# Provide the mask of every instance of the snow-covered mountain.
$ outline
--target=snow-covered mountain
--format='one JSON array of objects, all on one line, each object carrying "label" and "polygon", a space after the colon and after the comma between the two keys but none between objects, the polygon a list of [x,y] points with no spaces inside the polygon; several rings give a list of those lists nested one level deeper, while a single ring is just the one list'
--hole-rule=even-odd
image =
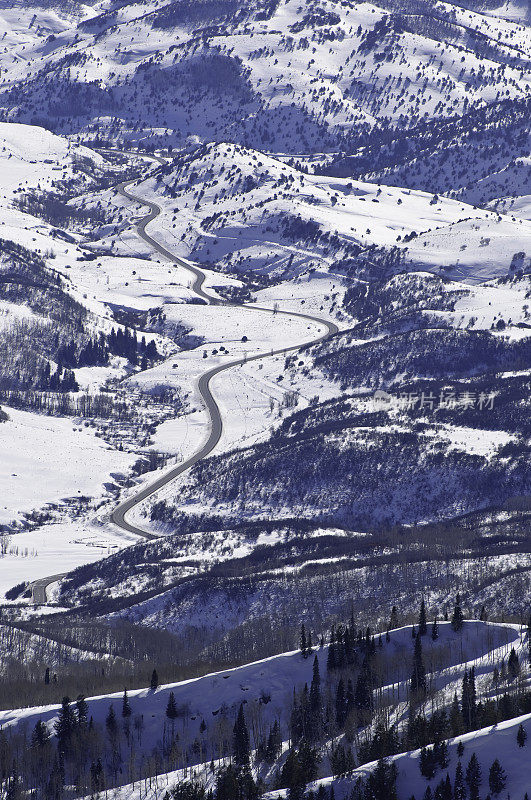
[{"label": "snow-covered mountain", "polygon": [[165,142],[196,135],[205,140],[229,140],[256,147],[295,152],[330,150],[387,120],[407,127],[434,117],[448,117],[489,102],[526,99],[529,88],[528,10],[525,6],[492,10],[479,2],[467,10],[455,4],[423,2],[341,3],[328,0],[304,4],[289,2],[161,2],[105,3],[92,7],[52,3],[50,8],[13,2],[2,13],[4,27],[3,88],[0,104],[5,107],[6,119],[47,120],[56,130],[114,132],[133,140],[145,138],[147,130]]},{"label": "snow-covered mountain", "polygon": [[0,596],[0,795],[8,800],[114,796],[126,800],[229,800],[311,800],[472,800],[529,795],[530,672],[531,134],[531,15],[526,0],[376,0],[94,0],[4,0],[0,5]]}]

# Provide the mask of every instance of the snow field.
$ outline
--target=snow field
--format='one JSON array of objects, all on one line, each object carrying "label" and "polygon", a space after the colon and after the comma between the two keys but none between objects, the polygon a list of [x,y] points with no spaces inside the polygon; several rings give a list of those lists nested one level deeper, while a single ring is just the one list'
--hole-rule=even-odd
[{"label": "snow field", "polygon": [[[53,575],[70,571],[82,565],[104,558],[117,550],[134,542],[136,538],[123,532],[117,532],[107,526],[81,518],[45,524],[35,529],[21,532],[7,539],[6,546],[7,551],[0,559],[0,596],[4,595],[6,591],[23,582],[32,582]],[[54,585],[48,588],[49,597],[54,595]]]},{"label": "snow field", "polygon": [[76,500],[83,496],[91,497],[104,491],[103,483],[114,482],[114,477],[123,476],[134,461],[134,456],[111,448],[95,435],[91,428],[86,428],[80,423],[68,418],[55,418],[18,410],[4,406],[10,420],[0,424],[0,492],[2,499],[0,506],[0,523],[8,523],[24,514],[40,508],[49,503],[59,504],[70,499]]}]

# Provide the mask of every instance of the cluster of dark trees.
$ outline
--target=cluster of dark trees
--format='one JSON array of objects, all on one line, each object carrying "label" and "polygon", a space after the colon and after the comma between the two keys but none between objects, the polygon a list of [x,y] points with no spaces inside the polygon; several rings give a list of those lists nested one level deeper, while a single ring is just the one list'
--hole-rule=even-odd
[{"label": "cluster of dark trees", "polygon": [[[375,173],[383,176],[384,171],[393,171],[392,175],[387,174],[384,182],[443,193],[469,183],[472,178],[481,178],[487,163],[496,163],[496,156],[503,158],[506,163],[514,158],[525,154],[530,98],[511,98],[481,106],[469,106],[463,115],[422,121],[407,129],[385,125],[374,125],[368,136],[365,130],[354,130],[345,146],[352,155],[342,155],[321,169],[326,174],[363,179]],[[410,169],[415,160],[416,174]],[[485,154],[490,157],[486,163]]]},{"label": "cluster of dark trees", "polygon": [[[531,708],[531,695],[517,682],[521,667],[516,651],[512,647],[503,675],[513,690],[495,699],[477,697],[474,668],[465,669],[460,700],[456,694],[450,708],[437,708],[427,717],[418,708],[427,697],[428,688],[422,650],[422,638],[428,636],[435,642],[440,637],[437,616],[428,626],[425,603],[422,599],[417,626],[412,628],[413,647],[410,683],[410,715],[407,727],[400,736],[395,728],[377,720],[372,734],[362,738],[357,745],[359,760],[363,763],[412,749],[423,748],[422,769],[433,776],[438,768],[447,765],[446,739],[528,712]],[[378,715],[375,700],[381,680],[379,662],[383,636],[373,636],[370,630],[356,632],[352,623],[332,629],[327,660],[327,671],[332,690],[323,708],[318,691],[320,685],[318,663],[315,658],[313,683],[294,696],[290,732],[292,741],[315,742],[344,733],[347,741],[352,741],[357,729],[370,723]],[[450,621],[454,631],[461,631],[465,622],[458,593]],[[338,774],[351,771],[353,763],[350,753],[342,749],[335,762]],[[301,630],[301,653],[305,658],[311,654],[310,638],[304,625]],[[388,642],[398,621],[397,609],[393,607],[385,637]],[[501,680],[496,667],[493,679],[498,692]]]},{"label": "cluster of dark trees", "polygon": [[86,393],[74,396],[69,393],[76,389],[71,388],[66,391],[47,391],[16,389],[0,389],[0,400],[14,408],[27,409],[53,416],[72,416],[90,419],[101,419],[134,420],[137,416],[135,409],[128,403],[124,401],[117,401],[113,395],[109,393],[92,394]]},{"label": "cluster of dark trees", "polygon": [[62,341],[56,352],[55,359],[59,364],[74,368],[78,367],[107,365],[111,354],[126,358],[133,365],[140,363],[142,369],[146,369],[149,364],[157,360],[160,357],[154,340],[147,342],[144,335],[139,342],[136,332],[121,328],[113,329],[109,335],[101,333],[97,336],[92,336],[87,341],[80,343],[74,336],[66,341]]},{"label": "cluster of dark trees", "polygon": [[[29,790],[44,800],[59,800],[65,795],[66,787],[73,787],[76,795],[100,792],[113,781],[115,786],[122,763],[119,750],[120,731],[114,711],[111,706],[104,726],[96,724],[88,715],[88,705],[81,694],[75,703],[71,703],[68,697],[64,698],[53,732],[39,719],[28,738],[25,733],[0,733],[0,773],[8,800],[21,800]],[[140,727],[129,724],[127,736],[132,748],[142,732]],[[72,795],[72,788],[67,794]]]},{"label": "cluster of dark trees", "polygon": [[0,252],[3,257],[0,273],[0,298],[26,305],[47,322],[39,320],[17,321],[3,331],[0,337],[0,400],[19,408],[29,408],[51,414],[78,414],[82,416],[99,416],[109,418],[122,415],[124,408],[108,408],[113,398],[72,398],[67,395],[80,390],[73,371],[77,367],[106,365],[111,355],[118,355],[145,369],[160,357],[154,341],[147,342],[144,336],[139,340],[135,331],[124,328],[115,328],[108,334],[94,335],[87,333],[89,318],[87,310],[70,296],[65,289],[60,275],[48,267],[41,257],[27,249],[10,241],[0,240]]},{"label": "cluster of dark trees", "polygon": [[220,19],[228,15],[232,17],[239,8],[245,8],[245,3],[240,0],[180,0],[180,2],[173,2],[166,5],[152,15],[152,24],[154,28],[171,28],[184,23],[198,24]]},{"label": "cluster of dark trees", "polygon": [[[200,490],[211,508],[222,505],[229,516],[237,513],[247,521],[275,517],[275,507],[289,507],[293,516],[317,519],[356,530],[390,527],[399,523],[413,523],[422,518],[446,518],[455,516],[457,509],[501,505],[507,496],[528,494],[530,489],[526,444],[518,443],[510,472],[499,460],[488,460],[478,454],[444,448],[442,440],[439,447],[427,448],[423,427],[411,424],[411,430],[396,430],[391,427],[385,411],[358,412],[342,399],[295,412],[286,423],[292,430],[282,427],[275,432],[269,441],[202,462],[191,473],[192,481],[183,491],[192,497]],[[375,351],[381,350],[379,342],[318,358],[321,368],[337,377],[359,369],[365,358],[372,361]],[[414,351],[435,363],[444,350],[429,351],[432,338],[419,335]],[[406,354],[393,353],[390,346],[387,352],[396,367],[409,361]],[[489,412],[475,408],[476,426],[480,426],[480,417],[488,423]],[[360,427],[365,429],[361,437],[349,434]],[[163,511],[167,520],[173,515],[168,504]],[[295,435],[295,420],[299,423],[300,435]],[[410,388],[413,397],[420,387],[416,385]]]},{"label": "cluster of dark trees", "polygon": [[[413,310],[453,310],[457,301],[467,294],[465,290],[453,288],[449,282],[439,276],[423,274],[411,273],[398,276],[388,280],[374,280],[369,283],[354,282],[346,291],[343,300],[343,305],[355,319],[377,318],[384,312],[386,325],[390,314],[394,315]],[[376,253],[370,256],[374,260]]]},{"label": "cluster of dark trees", "polygon": [[89,221],[96,223],[103,223],[105,219],[105,210],[96,208],[79,208],[74,205],[70,205],[65,201],[64,194],[60,195],[54,192],[42,192],[26,192],[18,198],[17,205],[22,211],[42,219],[52,225],[63,227],[67,227],[75,223],[85,223]]},{"label": "cluster of dark trees", "polygon": [[[81,332],[88,318],[88,312],[83,306],[71,297],[64,287],[60,275],[47,267],[42,259],[32,252],[5,240],[0,240],[0,252],[5,258],[0,271],[0,298],[26,306],[40,316],[58,323],[45,334],[49,339],[53,331],[57,337],[65,330],[73,329]],[[46,325],[34,323],[26,323],[26,327],[32,326],[45,331]],[[19,323],[19,327],[24,328],[24,324]]]},{"label": "cluster of dark trees", "polygon": [[[474,751],[464,771],[461,760],[464,750],[463,744],[459,742],[458,749],[459,760],[456,768],[453,784],[447,771],[445,778],[441,778],[433,791],[430,786],[427,787],[422,800],[466,800],[480,800],[480,791],[482,784],[482,774],[480,764]],[[507,774],[496,757],[489,768],[488,783],[490,791],[494,796],[498,796],[506,786]],[[424,749],[421,753],[420,766],[421,774],[430,781],[436,773]],[[442,767],[448,767],[448,761],[445,757],[438,761]],[[410,800],[416,800],[413,794]]]},{"label": "cluster of dark trees", "polygon": [[34,380],[28,379],[18,381],[16,387],[11,387],[16,391],[21,393],[31,391],[62,393],[75,392],[79,391],[79,387],[74,372],[70,369],[64,368],[60,363],[53,373],[49,361],[47,361],[42,363],[41,367],[36,374]]},{"label": "cluster of dark trees", "polygon": [[[398,357],[404,372],[412,377],[451,380],[463,379],[474,374],[514,369],[529,360],[530,346],[525,340],[521,343],[504,342],[484,331],[431,328],[425,322],[423,329],[417,329],[413,326],[405,326],[401,319],[401,328],[387,336],[381,341],[341,348],[335,350],[325,343],[319,346],[316,353],[315,364],[334,379],[353,386],[363,381],[376,386],[391,382],[396,379]],[[362,332],[358,331],[351,337],[355,338]]]}]

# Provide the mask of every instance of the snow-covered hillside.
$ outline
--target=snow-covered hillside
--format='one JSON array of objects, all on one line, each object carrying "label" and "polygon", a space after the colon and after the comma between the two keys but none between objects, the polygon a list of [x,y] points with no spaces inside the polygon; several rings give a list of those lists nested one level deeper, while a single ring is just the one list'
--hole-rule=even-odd
[{"label": "snow-covered hillside", "polygon": [[0,596],[0,796],[49,800],[112,796],[124,800],[259,800],[465,800],[458,781],[461,767],[470,800],[494,796],[523,800],[531,790],[528,750],[531,731],[530,651],[531,389],[531,17],[526,0],[255,0],[4,0],[0,6]]},{"label": "snow-covered hillside", "polygon": [[[194,741],[202,743],[196,749],[194,774],[209,785],[215,780],[214,770],[201,763],[216,758],[220,766],[223,762],[217,749],[241,706],[250,724],[253,719],[251,745],[256,752],[252,766],[260,773],[272,775],[271,764],[267,773],[261,765],[258,749],[261,736],[276,720],[286,747],[291,724],[290,697],[315,676],[316,663],[324,685],[333,686],[329,647],[315,649],[316,659],[303,657],[300,652],[291,652],[193,680],[127,692],[127,717],[143,721],[125,733],[136,741],[132,755],[133,763],[140,753],[165,746],[164,742],[180,742],[181,750]],[[432,699],[425,705],[428,717],[440,703],[448,702],[460,686],[464,674],[473,667],[481,694],[492,692],[492,670],[508,655],[511,648],[523,659],[527,644],[518,627],[468,621],[458,634],[448,624],[441,623],[438,641],[424,640],[426,662],[437,668],[432,674]],[[419,772],[419,750],[392,756],[398,771],[398,799],[403,800],[431,785],[433,789],[447,770],[453,779],[458,759],[466,765],[475,751],[486,783],[487,771],[496,756],[509,775],[506,790],[517,792],[528,789],[530,776],[516,736],[520,724],[528,730],[530,718],[529,714],[448,740],[447,766],[428,782]],[[407,663],[412,646],[410,626],[390,631],[381,647],[380,666],[389,682],[379,691],[399,732],[407,728],[406,706],[401,699],[407,695],[407,681],[402,680],[402,664]],[[61,708],[57,706],[0,711],[0,721],[6,734],[13,736],[24,728],[32,730],[42,722],[51,730]],[[123,692],[87,699],[86,714],[93,726],[108,725],[110,707],[118,714],[125,703]],[[376,767],[376,762],[364,764],[344,778],[327,778],[328,758],[323,760],[319,784],[328,785],[333,781],[339,797],[348,798],[359,777],[367,777]],[[165,786],[188,777],[183,771],[163,772],[159,779]],[[118,796],[124,799],[137,797],[135,786],[120,787]],[[179,759],[167,752],[162,763],[167,764]],[[265,796],[284,797],[286,792],[278,791]],[[175,716],[168,716],[169,702],[176,710]],[[465,750],[457,755],[459,742]]]},{"label": "snow-covered hillside", "polygon": [[0,511],[0,523],[7,523],[26,513],[42,508],[48,503],[56,504],[69,498],[76,503],[83,496],[92,496],[100,491],[103,484],[124,475],[134,459],[132,455],[109,448],[101,439],[96,438],[93,431],[64,419],[45,417],[10,408],[8,421],[0,426],[0,448],[2,467],[0,489],[2,500]]},{"label": "snow-covered hillside", "polygon": [[[204,3],[195,12],[166,3],[102,5],[84,18],[40,11],[21,13],[21,5],[12,3],[2,12],[5,35],[4,68],[8,68],[2,102],[11,117],[28,121],[36,118],[60,120],[61,127],[70,119],[77,130],[95,121],[106,130],[112,117],[122,117],[122,129],[135,139],[147,129],[159,137],[169,130],[176,142],[192,134],[207,139],[229,139],[259,147],[296,152],[334,147],[345,134],[383,119],[409,124],[416,120],[453,114],[483,102],[491,102],[505,96],[524,98],[529,86],[529,57],[528,21],[499,9],[499,15],[442,3],[420,3],[421,14],[409,13],[406,4],[339,4],[326,0],[301,8],[297,0],[285,0],[279,3],[262,3],[254,10],[245,4]],[[26,23],[25,35],[14,21]],[[150,100],[156,90],[157,102]]]},{"label": "snow-covered hillside", "polygon": [[[408,800],[412,797],[422,797],[429,787],[433,792],[448,773],[452,786],[459,761],[464,769],[474,753],[477,757],[481,772],[481,791],[488,791],[488,775],[493,762],[498,759],[508,777],[504,790],[509,797],[524,797],[531,787],[531,779],[527,753],[523,753],[517,742],[517,731],[522,724],[526,731],[531,730],[531,714],[523,716],[450,740],[448,744],[449,764],[436,777],[428,781],[421,775],[419,767],[420,751],[416,750],[393,757],[390,761],[397,767],[397,792],[398,800]],[[310,784],[309,789],[317,790],[321,786],[330,789],[333,785],[335,798],[339,800],[348,800],[358,778],[366,778],[377,769],[377,762],[373,762],[353,771],[348,778],[330,778]],[[265,795],[263,800],[278,800],[287,796],[286,791],[275,791]],[[122,797],[136,797],[133,787],[129,786],[122,790]],[[465,748],[462,758],[458,756],[457,749],[460,744]]]}]

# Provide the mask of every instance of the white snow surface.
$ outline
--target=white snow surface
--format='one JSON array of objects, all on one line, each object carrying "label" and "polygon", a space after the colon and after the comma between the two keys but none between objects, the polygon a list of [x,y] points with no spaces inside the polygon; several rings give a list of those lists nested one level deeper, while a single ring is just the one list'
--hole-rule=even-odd
[{"label": "white snow surface", "polygon": [[0,523],[7,523],[19,517],[22,513],[41,508],[48,503],[60,503],[65,500],[82,496],[90,497],[100,493],[105,482],[113,482],[113,477],[123,476],[134,461],[134,456],[111,448],[94,435],[94,431],[69,418],[58,418],[36,414],[3,406],[10,419],[0,425]]}]

